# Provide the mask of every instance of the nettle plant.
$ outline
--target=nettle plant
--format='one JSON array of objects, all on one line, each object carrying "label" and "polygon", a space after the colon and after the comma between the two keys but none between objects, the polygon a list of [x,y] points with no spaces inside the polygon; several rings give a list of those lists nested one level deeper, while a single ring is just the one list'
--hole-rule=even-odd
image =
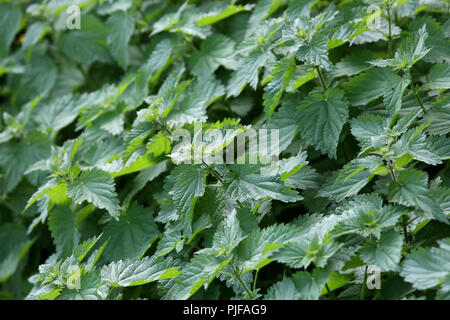
[{"label": "nettle plant", "polygon": [[[449,178],[450,138],[449,1],[363,0],[337,1],[279,0],[238,1],[98,1],[22,0],[0,3],[0,98],[2,118],[0,126],[0,297],[8,299],[450,299],[450,182]],[[247,151],[254,132],[258,132],[258,148]],[[266,148],[261,148],[261,133],[267,133]]]}]

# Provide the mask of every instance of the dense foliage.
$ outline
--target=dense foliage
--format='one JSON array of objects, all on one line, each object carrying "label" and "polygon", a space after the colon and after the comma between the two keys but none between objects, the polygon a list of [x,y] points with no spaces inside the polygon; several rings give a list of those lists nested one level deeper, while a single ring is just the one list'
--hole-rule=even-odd
[{"label": "dense foliage", "polygon": [[[450,165],[450,97],[450,37],[449,1],[359,0],[328,1],[300,0],[219,1],[132,0],[16,0],[0,2],[0,299],[446,299],[450,298]],[[187,154],[201,155],[214,149],[214,155],[251,130],[279,130],[279,144],[270,146],[271,154],[259,153],[256,164],[237,152],[233,164],[207,160],[186,164]],[[205,134],[200,142],[181,146],[174,133],[182,128],[192,135]],[[205,132],[232,132],[217,139]],[[76,4],[81,10],[78,30]]]}]

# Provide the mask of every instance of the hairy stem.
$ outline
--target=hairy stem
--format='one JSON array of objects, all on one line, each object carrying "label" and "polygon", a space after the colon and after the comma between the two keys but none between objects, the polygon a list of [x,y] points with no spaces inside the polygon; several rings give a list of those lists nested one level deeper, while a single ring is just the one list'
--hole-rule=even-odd
[{"label": "hairy stem", "polygon": [[256,290],[256,282],[258,277],[259,269],[258,269],[255,274],[255,276],[253,286],[253,292],[257,291]]},{"label": "hairy stem", "polygon": [[392,58],[392,38],[391,13],[391,8],[389,4],[388,3],[387,7],[388,29],[388,58]]},{"label": "hairy stem", "polygon": [[327,91],[328,88],[326,84],[325,80],[321,71],[321,70],[320,66],[316,66],[316,69],[318,73],[319,78],[323,88],[324,92]]},{"label": "hairy stem", "polygon": [[334,292],[332,292],[329,288],[328,284],[325,284],[326,289],[329,297],[331,298],[329,299],[335,300],[336,298],[334,294]]},{"label": "hairy stem", "polygon": [[238,272],[237,271],[231,264],[230,266],[233,271],[233,272],[236,276],[238,280],[241,284],[245,290],[248,296],[251,297],[252,295],[252,294],[248,288],[245,284],[240,276],[240,273]]},{"label": "hairy stem", "polygon": [[402,227],[404,235],[405,241],[405,243],[408,243],[408,233],[407,229],[408,223],[407,216],[405,215],[403,215],[402,220]]},{"label": "hairy stem", "polygon": [[368,267],[366,264],[365,269],[364,278],[363,283],[361,289],[360,300],[364,300],[365,299],[366,287],[367,277]]},{"label": "hairy stem", "polygon": [[[407,244],[408,242],[408,236],[407,225],[408,225],[406,216],[403,216],[402,221],[402,227],[404,235],[405,241]],[[391,161],[388,157],[387,160],[389,167],[392,179],[396,182],[397,182],[397,178]]]},{"label": "hairy stem", "polygon": [[390,171],[391,177],[395,182],[397,182],[397,178],[393,167],[393,164],[390,158],[386,158]]},{"label": "hairy stem", "polygon": [[426,111],[426,110],[417,92],[415,91],[417,90],[413,90],[413,93],[415,97],[423,112],[424,114]]},{"label": "hairy stem", "polygon": [[245,207],[240,200],[236,199],[237,204],[241,207],[239,208],[245,208]]}]

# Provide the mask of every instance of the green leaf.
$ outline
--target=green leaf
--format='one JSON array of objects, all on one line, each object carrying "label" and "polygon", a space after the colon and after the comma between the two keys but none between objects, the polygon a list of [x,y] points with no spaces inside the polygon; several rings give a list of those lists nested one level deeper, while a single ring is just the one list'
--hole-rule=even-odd
[{"label": "green leaf", "polygon": [[209,254],[213,253],[217,256],[229,256],[232,252],[235,247],[237,247],[242,240],[245,239],[244,233],[240,226],[240,224],[236,214],[236,210],[235,209],[226,216],[224,220],[217,228],[217,230],[214,235],[212,246],[211,248],[204,249],[199,252],[204,252]]},{"label": "green leaf", "polygon": [[119,204],[115,190],[113,178],[107,173],[98,169],[90,169],[90,170],[82,172],[80,176],[74,181],[70,182],[67,186],[67,196],[71,198],[75,203],[80,204],[86,201],[93,204],[100,209],[106,209],[113,217],[118,218],[120,209]]},{"label": "green leaf", "polygon": [[389,120],[379,116],[373,116],[362,116],[358,118],[351,121],[351,129],[352,133],[359,142],[361,149],[361,153],[372,147],[379,149],[387,144],[393,140],[388,134]]},{"label": "green leaf", "polygon": [[217,99],[225,94],[225,89],[220,81],[212,77],[202,78],[198,79],[194,82],[189,87],[174,104],[173,110],[169,114],[168,119],[184,123],[190,123],[194,121],[206,121],[206,108]]},{"label": "green leaf", "polygon": [[448,224],[448,219],[443,212],[436,200],[431,197],[429,188],[428,187],[428,175],[424,172],[414,169],[408,169],[400,173],[397,178],[397,181],[393,181],[389,184],[388,193],[388,197],[390,201],[408,206],[416,206],[432,216],[435,219]]},{"label": "green leaf", "polygon": [[0,248],[0,282],[3,282],[13,275],[17,268],[19,263],[27,252],[34,241],[30,241],[26,234],[26,230],[21,226],[7,223],[0,226],[0,243],[2,244]]},{"label": "green leaf", "polygon": [[373,52],[366,50],[360,50],[346,56],[335,65],[335,69],[331,73],[334,77],[351,76],[355,75],[372,67],[368,62],[373,56]]},{"label": "green leaf", "polygon": [[27,66],[25,74],[21,79],[20,83],[15,92],[13,98],[17,104],[22,105],[35,99],[47,96],[48,94],[55,84],[57,77],[57,71],[54,62],[47,56],[34,53],[31,59],[31,64]]},{"label": "green leaf", "polygon": [[258,48],[252,52],[246,57],[244,58],[243,62],[232,75],[228,83],[227,90],[227,97],[234,97],[238,96],[248,83],[255,90],[258,83],[258,77],[260,69],[265,63],[267,58],[266,52],[262,49]]},{"label": "green leaf", "polygon": [[80,239],[80,235],[77,226],[77,214],[68,207],[64,206],[57,206],[50,211],[49,218],[49,228],[51,232],[58,255],[62,258],[69,257],[72,253],[73,249],[77,246]]},{"label": "green leaf", "polygon": [[399,219],[401,215],[405,212],[403,208],[391,205],[387,205],[381,208],[374,208],[370,206],[361,207],[356,210],[355,213],[348,218],[343,220],[335,229],[336,234],[341,235],[351,233],[359,234],[365,237],[372,235],[379,239],[384,228],[388,228],[395,225]]},{"label": "green leaf", "polygon": [[414,64],[425,56],[431,50],[425,46],[425,41],[428,37],[428,33],[426,31],[426,25],[423,25],[419,30],[408,37],[402,39],[402,41],[399,46],[395,53],[394,58],[382,60],[384,59],[375,60],[371,62],[372,64],[380,67],[384,67],[389,66],[394,68],[394,70],[401,69],[409,70]]},{"label": "green leaf", "polygon": [[383,94],[384,102],[388,110],[390,115],[394,117],[400,109],[402,105],[402,97],[404,93],[410,82],[410,80],[405,76],[401,77],[396,75],[387,79],[386,84],[385,93]]},{"label": "green leaf", "polygon": [[281,248],[273,255],[273,259],[279,262],[287,265],[292,268],[307,268],[312,263],[317,267],[324,267],[329,259],[340,249],[341,245],[333,241],[320,243],[317,234],[310,240],[304,240],[287,244]]},{"label": "green leaf", "polygon": [[107,30],[102,22],[93,16],[89,15],[83,16],[80,17],[81,25],[81,30],[71,30],[65,33],[59,38],[58,45],[61,51],[70,58],[77,62],[82,63],[90,64],[96,61],[105,62],[111,62],[111,56],[108,51],[106,38],[107,36]]},{"label": "green leaf", "polygon": [[407,131],[396,143],[392,145],[392,149],[395,158],[399,158],[407,153],[415,159],[432,165],[436,165],[441,163],[439,156],[434,150],[426,136],[422,133],[423,127],[418,127]]},{"label": "green leaf", "polygon": [[134,31],[134,20],[132,15],[123,11],[117,11],[109,17],[106,23],[105,27],[107,28],[108,32],[106,39],[107,43],[112,55],[122,68],[126,69],[129,60],[128,55],[128,44],[132,35]]},{"label": "green leaf", "polygon": [[321,174],[314,169],[308,166],[306,166],[285,180],[285,184],[290,187],[296,189],[318,189],[322,183],[323,178]]},{"label": "green leaf", "polygon": [[297,300],[300,298],[300,294],[295,285],[295,284],[291,278],[284,277],[282,281],[276,283],[269,288],[266,295],[264,297],[265,300]]},{"label": "green leaf", "polygon": [[346,122],[348,117],[348,104],[344,97],[344,92],[338,89],[333,88],[328,90],[324,93],[319,90],[312,91],[301,103],[298,108],[298,123],[300,132],[303,138],[308,141],[318,150],[332,158],[336,158],[336,150],[342,128]]},{"label": "green leaf", "polygon": [[39,21],[34,23],[28,28],[23,41],[22,48],[27,50],[30,46],[34,46],[45,34],[49,29],[47,23],[41,22]]},{"label": "green leaf", "polygon": [[319,268],[315,268],[312,273],[305,271],[300,271],[292,275],[292,279],[298,291],[301,300],[316,300],[320,297],[322,288],[323,288],[329,279],[329,273],[324,269]]},{"label": "green leaf", "polygon": [[301,43],[297,50],[295,54],[296,58],[307,63],[312,65],[319,66],[327,70],[331,70],[332,65],[331,64],[328,57],[328,40],[326,37],[317,35],[318,36],[314,36],[310,42]]},{"label": "green leaf", "polygon": [[99,280],[99,275],[95,272],[91,272],[81,276],[80,285],[80,289],[69,289],[67,286],[63,289],[57,299],[58,300],[100,300],[100,296],[97,289],[98,284]]},{"label": "green leaf", "polygon": [[434,90],[439,89],[450,89],[450,68],[449,64],[437,64],[432,67],[430,71],[429,76],[430,81],[424,84],[423,88],[426,89]]},{"label": "green leaf", "polygon": [[264,89],[265,91],[263,98],[264,100],[263,104],[265,108],[264,110],[268,117],[270,119],[281,98],[283,93],[286,89],[290,83],[295,73],[296,69],[296,65],[294,59],[284,59],[280,61],[280,63],[276,64],[273,71],[273,78]]},{"label": "green leaf", "polygon": [[425,124],[431,122],[426,129],[429,133],[442,136],[448,134],[450,131],[450,98],[449,96],[439,101],[433,105],[431,109],[427,110],[421,122]]},{"label": "green leaf", "polygon": [[14,189],[20,182],[25,172],[30,166],[43,159],[48,157],[50,152],[50,147],[48,137],[41,133],[37,132],[32,132],[25,140],[15,142],[17,143],[9,142],[4,144],[0,144],[0,165],[2,176],[0,180],[0,194],[5,195]]},{"label": "green leaf", "polygon": [[102,281],[106,282],[108,285],[116,287],[127,287],[141,285],[160,280],[173,278],[177,277],[180,273],[176,267],[172,267],[173,264],[171,259],[165,259],[161,257],[144,257],[142,260],[138,258],[117,261],[104,266],[101,271],[101,275]]},{"label": "green leaf", "polygon": [[382,163],[381,157],[369,156],[368,157],[354,160],[348,163],[340,170],[335,172],[322,187],[319,191],[319,196],[329,198],[336,201],[341,201],[348,197],[356,194],[372,179],[373,175],[372,171],[379,167]]},{"label": "green leaf", "polygon": [[411,34],[417,34],[426,24],[426,29],[428,36],[425,42],[426,47],[430,49],[427,55],[423,57],[424,62],[433,63],[449,62],[450,58],[450,54],[447,49],[450,44],[448,33],[446,34],[446,29],[445,25],[440,25],[432,16],[423,16],[417,17],[411,20],[409,27]]},{"label": "green leaf", "polygon": [[224,3],[218,4],[214,2],[214,8],[213,10],[201,15],[201,19],[197,20],[197,25],[201,27],[213,24],[243,11],[249,11],[252,7],[252,5],[236,5],[232,4],[228,5]]},{"label": "green leaf", "polygon": [[360,255],[363,261],[368,265],[375,265],[379,267],[383,271],[395,271],[402,256],[403,236],[399,233],[395,231],[389,231],[382,234],[378,241],[370,241],[364,244],[360,252]]},{"label": "green leaf", "polygon": [[291,225],[276,224],[260,230],[256,230],[251,233],[239,244],[237,252],[237,260],[240,269],[244,273],[253,270],[258,270],[273,261],[271,257],[275,250],[290,242],[295,241],[300,236],[298,228]]},{"label": "green leaf", "polygon": [[14,6],[10,3],[1,2],[0,5],[0,28],[2,32],[0,36],[0,58],[7,56],[12,42],[19,28],[20,22],[22,17],[22,13],[19,7]]},{"label": "green leaf", "polygon": [[113,219],[105,226],[102,238],[109,241],[104,251],[104,256],[110,261],[129,258],[142,257],[150,246],[156,240],[159,235],[159,231],[156,225],[153,221],[153,214],[151,210],[138,205],[133,202],[124,215],[121,215],[118,221]]},{"label": "green leaf", "polygon": [[174,168],[168,178],[168,182],[171,186],[169,194],[173,202],[178,215],[183,224],[184,231],[189,235],[192,230],[193,209],[197,198],[203,196],[205,189],[205,174],[202,168],[198,165],[195,166],[191,165],[181,165]]},{"label": "green leaf", "polygon": [[214,73],[219,66],[222,65],[228,68],[234,62],[234,48],[235,44],[233,40],[222,34],[214,34],[205,39],[201,44],[200,49],[192,54],[189,62],[190,70],[193,74],[202,77],[207,77]]},{"label": "green leaf", "polygon": [[251,199],[258,200],[267,197],[285,202],[295,202],[304,199],[294,191],[283,185],[279,177],[277,176],[267,176],[259,174],[260,167],[256,165],[231,165],[231,172],[226,175],[224,185],[229,196],[242,202]]},{"label": "green leaf", "polygon": [[388,80],[396,77],[395,73],[390,68],[372,68],[359,75],[354,77],[344,84],[345,93],[350,102],[351,105],[365,105],[368,103],[385,94]]},{"label": "green leaf", "polygon": [[447,238],[438,242],[440,247],[425,248],[421,248],[407,255],[401,266],[401,276],[408,282],[412,283],[413,287],[420,290],[431,288],[443,283],[444,279],[448,279],[450,267],[450,242],[449,238]]},{"label": "green leaf", "polygon": [[222,269],[229,263],[229,260],[224,260],[208,255],[201,254],[194,256],[194,258],[182,268],[182,273],[177,278],[173,287],[169,291],[167,295],[163,297],[163,299],[176,300],[185,300],[192,296],[196,291],[202,287],[206,289],[220,271]]},{"label": "green leaf", "polygon": [[272,117],[267,123],[267,129],[269,130],[274,129],[279,130],[279,143],[278,147],[280,152],[282,152],[289,146],[296,135],[299,127],[296,120],[297,119],[296,106],[295,101],[290,101],[283,104],[276,112],[274,112]]}]

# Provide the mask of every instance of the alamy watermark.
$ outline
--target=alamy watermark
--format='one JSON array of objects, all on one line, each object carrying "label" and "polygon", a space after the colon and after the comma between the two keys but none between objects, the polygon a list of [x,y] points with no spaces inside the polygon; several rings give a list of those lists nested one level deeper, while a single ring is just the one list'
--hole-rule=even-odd
[{"label": "alamy watermark", "polygon": [[66,285],[68,289],[74,289],[79,290],[81,287],[81,269],[79,266],[75,265],[70,265],[67,270],[68,276],[66,281]]},{"label": "alamy watermark", "polygon": [[66,13],[68,16],[66,20],[66,28],[70,30],[75,30],[73,29],[80,30],[81,28],[81,10],[79,6],[77,5],[71,5],[66,9]]},{"label": "alamy watermark", "polygon": [[367,269],[367,275],[366,285],[368,289],[380,289],[381,287],[381,271],[379,267],[375,265],[369,265]]}]

